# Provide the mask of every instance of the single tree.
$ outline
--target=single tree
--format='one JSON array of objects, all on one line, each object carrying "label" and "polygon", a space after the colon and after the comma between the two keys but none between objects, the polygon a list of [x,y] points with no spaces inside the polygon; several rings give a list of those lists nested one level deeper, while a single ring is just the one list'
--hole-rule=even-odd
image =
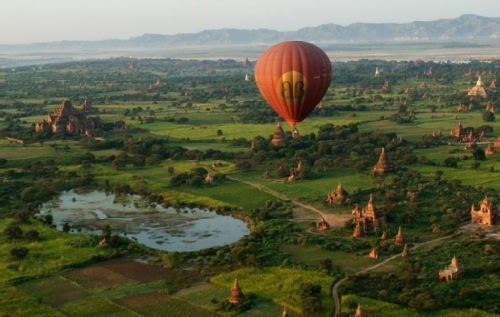
[{"label": "single tree", "polygon": [[70,231],[71,227],[66,221],[65,223],[64,223],[62,228],[63,232],[68,233]]},{"label": "single tree", "polygon": [[483,121],[487,122],[491,122],[495,120],[495,116],[492,112],[488,111],[484,111],[482,115],[482,117]]},{"label": "single tree", "polygon": [[483,161],[486,160],[486,157],[484,149],[477,147],[479,148],[474,149],[473,154],[474,159],[477,160]]},{"label": "single tree", "polygon": [[38,231],[34,229],[30,229],[24,233],[24,237],[29,240],[36,241],[34,240],[38,240],[39,234],[39,232]]}]

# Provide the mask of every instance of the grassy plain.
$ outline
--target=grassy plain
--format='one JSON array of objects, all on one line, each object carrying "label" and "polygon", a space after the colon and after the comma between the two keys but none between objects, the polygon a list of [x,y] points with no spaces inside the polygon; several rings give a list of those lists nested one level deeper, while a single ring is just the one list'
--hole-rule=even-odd
[{"label": "grassy plain", "polygon": [[[21,278],[30,278],[38,276],[43,276],[66,268],[85,264],[90,262],[90,256],[100,254],[106,257],[110,255],[113,251],[109,249],[102,249],[95,245],[87,247],[73,247],[70,245],[90,239],[87,237],[76,235],[71,235],[54,230],[48,227],[35,222],[34,224],[20,226],[23,231],[30,229],[36,230],[40,233],[38,241],[28,241],[22,240],[8,241],[5,235],[0,236],[0,283]],[[10,248],[24,246],[29,248],[29,253],[24,259],[18,260],[9,255]],[[0,222],[0,232],[3,232],[7,226],[11,221],[3,219]]]},{"label": "grassy plain", "polygon": [[360,297],[353,295],[346,295],[341,298],[342,306],[342,312],[353,314],[355,313],[359,303],[360,304],[364,313],[374,317],[395,317],[399,316],[418,317],[491,317],[496,317],[500,315],[490,313],[475,309],[462,310],[452,309],[448,309],[437,311],[423,311],[412,308],[408,308],[378,300]]},{"label": "grassy plain", "polygon": [[[271,194],[260,190],[259,186],[285,197],[309,204],[326,213],[348,215],[353,206],[336,207],[323,204],[325,196],[341,182],[346,191],[377,191],[384,185],[390,184],[397,178],[392,175],[382,179],[369,176],[369,170],[331,167],[325,171],[317,170],[314,178],[292,182],[275,176],[278,167],[277,160],[268,157],[262,162],[253,161],[248,146],[231,146],[232,141],[242,138],[249,140],[259,136],[267,139],[275,130],[275,123],[244,123],[240,116],[248,110],[236,107],[247,101],[261,101],[257,95],[231,96],[228,88],[218,97],[203,97],[230,83],[203,84],[204,76],[191,70],[183,74],[192,77],[184,82],[178,77],[170,77],[173,88],[161,93],[163,100],[153,101],[154,92],[143,93],[147,86],[159,76],[168,77],[170,73],[159,69],[146,74],[129,72],[126,67],[128,60],[107,70],[118,78],[138,75],[148,77],[132,84],[117,79],[115,87],[103,87],[95,82],[82,90],[73,77],[66,87],[72,98],[81,99],[88,93],[92,93],[101,118],[108,122],[123,120],[133,128],[140,128],[141,132],[122,132],[104,136],[108,140],[137,140],[151,137],[169,139],[168,148],[180,146],[190,150],[204,151],[212,149],[239,155],[253,164],[250,171],[237,170],[235,161],[208,158],[204,161],[166,159],[155,166],[137,167],[129,164],[118,171],[108,163],[92,164],[91,171],[97,184],[126,185],[134,186],[144,180],[148,190],[162,195],[168,203],[232,208],[247,211],[262,207],[267,201],[277,199]],[[83,316],[89,314],[97,316],[153,316],[165,314],[172,316],[217,316],[212,299],[219,303],[226,300],[234,277],[238,278],[244,292],[255,295],[255,307],[239,316],[278,316],[283,306],[289,308],[291,316],[302,315],[298,293],[299,284],[306,281],[321,284],[325,316],[330,316],[334,306],[329,295],[333,277],[319,271],[319,260],[329,258],[347,275],[382,261],[393,253],[387,252],[377,259],[367,258],[370,248],[366,246],[355,251],[323,250],[320,244],[281,244],[281,248],[294,263],[305,264],[318,271],[276,267],[266,268],[245,268],[213,277],[209,286],[204,289],[171,294],[170,277],[145,282],[130,276],[123,271],[111,271],[103,267],[91,274],[78,269],[60,274],[65,269],[86,264],[93,254],[108,255],[113,251],[96,247],[75,248],[70,246],[86,237],[60,233],[36,223],[28,227],[40,230],[40,241],[7,241],[3,235],[0,239],[0,288],[3,313],[16,316],[32,316],[34,311],[51,316]],[[473,112],[459,113],[455,110],[459,100],[436,102],[438,95],[451,95],[454,89],[462,94],[475,84],[473,79],[458,75],[448,85],[438,78],[391,78],[387,69],[387,76],[395,86],[392,93],[382,92],[377,88],[350,83],[331,87],[331,94],[322,101],[324,106],[353,106],[353,111],[335,111],[327,115],[313,115],[297,126],[302,136],[317,134],[320,127],[328,123],[338,126],[356,123],[361,132],[396,133],[398,137],[417,142],[441,130],[445,137],[460,121],[466,128],[490,124],[495,131],[487,137],[491,141],[497,138],[498,121],[486,123],[481,119],[485,99]],[[436,169],[442,170],[447,180],[459,180],[465,185],[490,187],[500,191],[499,158],[489,157],[473,169],[472,151],[463,150],[463,144],[443,144],[439,146],[412,148],[415,157],[424,156],[436,165],[406,164],[397,158],[403,168],[416,170],[431,179]],[[5,140],[0,140],[0,158],[7,159],[6,167],[0,167],[1,173],[15,167],[18,172],[24,164],[51,159],[65,164],[59,170],[81,172],[83,167],[70,162],[88,151],[76,140],[48,141],[21,146]],[[343,311],[352,313],[358,301],[372,316],[487,316],[477,310],[426,312],[347,294],[343,299]],[[8,98],[0,98],[0,104],[8,108],[14,101],[37,104],[54,101],[42,109],[47,112],[55,110],[67,92],[60,87],[51,87],[51,96],[28,96],[20,86],[7,92]],[[255,186],[229,179],[219,181],[215,184],[196,187],[170,185],[170,179],[178,173],[188,172],[197,167],[204,167],[212,175],[219,173]],[[16,119],[22,127],[29,128],[36,122],[46,118],[42,111],[19,117],[21,110],[12,107],[5,109],[3,116],[17,116],[13,119],[0,121],[0,128],[8,128]],[[438,238],[440,234],[431,232],[429,222],[416,224],[403,223],[407,237],[422,242]],[[294,238],[301,236],[311,239],[325,236],[305,232],[311,222],[319,219],[319,214],[303,213],[295,221]],[[387,119],[398,110],[398,101],[409,100],[410,108],[416,112],[416,119],[409,123],[400,124]],[[418,88],[432,95],[433,101],[418,97],[413,100],[404,91],[406,87],[416,90],[423,82],[427,88]],[[27,246],[31,250],[26,258],[19,260],[9,256],[9,250],[15,246]],[[374,271],[378,274],[393,271],[404,261],[399,258]],[[90,150],[98,158],[121,154],[121,149]],[[327,238],[354,244],[348,231]],[[59,76],[68,76],[82,69],[69,67],[53,71]],[[391,54],[413,56],[411,49],[390,47]],[[449,157],[460,158],[457,168],[443,167],[443,161]],[[434,245],[415,252],[420,257],[435,251]],[[140,124],[139,116],[156,117],[155,123]],[[451,239],[451,246],[444,244],[444,252],[452,252],[458,242]],[[352,56],[379,56],[378,49],[369,53],[363,52]],[[192,97],[182,96],[188,89],[201,94]],[[393,236],[398,224],[390,222],[388,229]],[[439,49],[425,56],[431,58],[442,56]],[[41,85],[48,71],[44,70],[37,75]],[[217,69],[213,72],[223,77],[228,69]],[[169,122],[183,117],[188,118],[188,123]],[[5,229],[9,221],[1,219],[0,232]],[[222,167],[211,169],[211,163],[221,161]],[[425,267],[424,272],[434,274],[435,267]],[[265,180],[262,175],[267,169],[272,176]],[[296,162],[292,152],[285,160]],[[143,100],[126,99],[139,94]],[[352,92],[360,90],[363,95],[354,97]],[[397,202],[407,209],[411,206],[405,202]],[[131,115],[139,106],[145,110]],[[370,77],[375,66],[375,62],[369,67]],[[286,123],[282,125],[288,133],[291,129]],[[487,75],[483,78],[489,82],[494,76]],[[226,104],[226,110],[220,110],[219,104]],[[235,74],[244,73],[244,69],[236,69]],[[245,90],[246,82],[236,89]],[[167,171],[171,166],[175,171],[172,175]],[[366,240],[376,240],[372,233]],[[436,106],[437,112],[431,112],[431,106]],[[418,219],[421,210],[416,207]],[[15,286],[6,285],[15,280]],[[313,146],[303,151],[313,151]]]},{"label": "grassy plain", "polygon": [[231,287],[236,277],[241,287],[244,292],[249,292],[254,293],[263,298],[272,301],[280,306],[286,307],[297,312],[301,313],[302,311],[300,304],[299,293],[300,284],[307,282],[321,285],[321,299],[323,303],[324,311],[318,316],[330,316],[333,309],[333,304],[330,298],[330,289],[333,281],[331,276],[318,272],[307,271],[287,268],[272,267],[270,268],[243,268],[230,273],[220,275],[211,279],[212,283],[226,287]]}]

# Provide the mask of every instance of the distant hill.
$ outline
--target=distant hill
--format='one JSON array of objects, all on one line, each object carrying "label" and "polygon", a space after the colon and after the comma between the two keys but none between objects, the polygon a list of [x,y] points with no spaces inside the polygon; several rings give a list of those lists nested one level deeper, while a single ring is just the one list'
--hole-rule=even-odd
[{"label": "distant hill", "polygon": [[250,30],[232,29],[206,30],[198,33],[190,34],[163,35],[157,34],[146,34],[126,40],[119,40],[115,39],[98,41],[67,41],[18,45],[0,45],[0,51],[7,53],[13,51],[45,52],[52,51],[110,50],[163,49],[179,47],[200,46],[258,44],[266,45],[288,40],[301,40],[319,43],[336,43],[378,41],[411,41],[434,40],[480,39],[500,37],[500,18],[492,18],[473,15],[463,15],[458,18],[424,22],[418,21],[403,24],[389,23],[356,23],[346,26],[342,26],[331,23],[313,27],[302,28],[296,31],[281,32],[267,29],[256,29]]}]

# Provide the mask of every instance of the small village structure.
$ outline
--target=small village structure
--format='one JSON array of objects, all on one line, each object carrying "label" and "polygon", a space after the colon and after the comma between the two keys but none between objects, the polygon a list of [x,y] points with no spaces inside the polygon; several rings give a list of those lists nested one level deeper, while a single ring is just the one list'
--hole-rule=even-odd
[{"label": "small village structure", "polygon": [[500,212],[498,208],[494,208],[491,201],[487,196],[481,202],[477,211],[474,206],[476,205],[472,204],[471,209],[471,224],[477,224],[481,225],[490,226],[500,223],[500,218],[499,214]]},{"label": "small village structure", "polygon": [[341,205],[345,204],[349,196],[348,192],[343,188],[341,182],[339,182],[335,190],[334,190],[329,194],[327,196],[326,201],[328,204]]},{"label": "small village structure", "polygon": [[330,226],[323,217],[322,217],[320,221],[318,222],[317,227],[318,231],[322,231],[329,230],[330,228]]},{"label": "small village structure", "polygon": [[440,281],[451,281],[457,279],[461,277],[465,274],[465,269],[463,265],[464,264],[459,264],[457,261],[456,256],[453,256],[452,260],[450,265],[447,266],[443,269],[439,271],[439,277]]}]

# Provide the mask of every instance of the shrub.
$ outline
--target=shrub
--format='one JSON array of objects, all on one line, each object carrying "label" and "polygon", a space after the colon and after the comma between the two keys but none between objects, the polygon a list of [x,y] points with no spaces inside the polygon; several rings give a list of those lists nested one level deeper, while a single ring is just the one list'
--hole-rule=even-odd
[{"label": "shrub", "polygon": [[16,257],[20,259],[24,258],[29,252],[29,249],[25,247],[15,247],[10,250],[10,252],[11,256]]},{"label": "shrub", "polygon": [[38,231],[34,229],[30,229],[24,233],[25,238],[33,241],[38,240],[39,234],[39,232]]},{"label": "shrub", "polygon": [[247,161],[241,161],[237,163],[236,163],[235,167],[240,170],[247,170],[251,169],[251,164]]},{"label": "shrub", "polygon": [[5,229],[4,230],[4,234],[10,239],[19,239],[23,237],[23,233],[22,229],[18,226],[16,224],[12,223]]},{"label": "shrub", "polygon": [[482,117],[483,121],[487,122],[491,122],[495,120],[495,116],[492,112],[488,111],[484,111],[486,112],[483,112]]},{"label": "shrub", "polygon": [[66,222],[63,224],[62,230],[64,230],[62,231],[67,233],[69,232],[71,228],[69,224]]}]

